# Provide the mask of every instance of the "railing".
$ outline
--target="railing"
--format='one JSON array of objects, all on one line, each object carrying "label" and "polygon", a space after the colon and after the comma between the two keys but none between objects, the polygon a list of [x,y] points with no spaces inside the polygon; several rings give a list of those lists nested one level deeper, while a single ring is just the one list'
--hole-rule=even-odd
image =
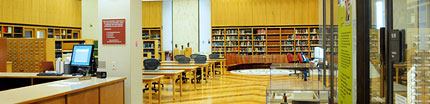
[{"label": "railing", "polygon": [[245,64],[262,63],[288,63],[287,55],[245,55],[231,54],[227,54],[226,57],[226,65],[229,66],[237,65],[241,64]]}]

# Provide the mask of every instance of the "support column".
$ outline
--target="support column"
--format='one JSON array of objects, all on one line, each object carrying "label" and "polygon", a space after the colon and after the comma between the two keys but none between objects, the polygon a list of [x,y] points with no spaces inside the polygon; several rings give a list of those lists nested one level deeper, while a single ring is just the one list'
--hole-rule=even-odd
[{"label": "support column", "polygon": [[[98,28],[99,52],[99,62],[101,63],[106,62],[105,72],[106,70],[108,77],[127,77],[124,84],[125,86],[124,93],[125,91],[125,104],[143,104],[142,91],[142,70],[143,66],[142,55],[142,41],[141,37],[142,31],[141,32],[142,22],[142,5],[141,0],[98,0]],[[102,19],[125,19],[125,33],[126,35],[125,40],[126,40],[125,44],[115,45],[102,44]],[[135,44],[138,43],[138,46]]]}]

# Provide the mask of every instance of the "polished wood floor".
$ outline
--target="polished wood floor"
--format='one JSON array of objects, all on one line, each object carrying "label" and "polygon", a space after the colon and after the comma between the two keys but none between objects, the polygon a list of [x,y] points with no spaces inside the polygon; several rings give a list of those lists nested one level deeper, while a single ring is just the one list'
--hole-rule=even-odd
[{"label": "polished wood floor", "polygon": [[[243,75],[233,74],[228,72],[224,75],[216,75],[215,79],[210,79],[209,82],[203,82],[197,85],[197,90],[193,90],[193,84],[190,84],[190,81],[183,84],[183,95],[181,98],[178,91],[176,94],[176,100],[173,100],[172,91],[172,83],[170,79],[165,79],[162,81],[164,85],[162,92],[162,99],[161,103],[166,104],[243,104],[262,104],[266,103],[266,89],[270,79],[270,75]],[[274,80],[299,81],[303,81],[303,80],[294,76],[277,76]],[[143,99],[144,103],[148,103],[148,92],[143,94]],[[153,93],[153,103],[158,103],[157,97],[155,93]],[[318,79],[315,75],[312,80],[316,80]],[[175,87],[179,90],[179,84]]]}]

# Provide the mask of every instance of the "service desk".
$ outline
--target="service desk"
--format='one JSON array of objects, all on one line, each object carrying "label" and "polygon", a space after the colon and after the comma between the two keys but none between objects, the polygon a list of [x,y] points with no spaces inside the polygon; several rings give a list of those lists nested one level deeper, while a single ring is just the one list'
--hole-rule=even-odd
[{"label": "service desk", "polygon": [[0,85],[0,91],[5,90],[22,87],[39,84],[49,82],[55,81],[72,78],[77,78],[78,76],[65,75],[63,76],[37,76],[38,73],[28,73],[14,72],[12,73],[0,72],[0,83],[8,83],[6,84]]},{"label": "service desk", "polygon": [[0,93],[0,99],[1,103],[7,104],[22,103],[22,104],[27,103],[59,104],[114,104],[124,104],[124,83],[125,77],[110,77],[103,79],[93,77],[89,80],[85,80],[81,81],[77,78],[73,78],[51,82],[30,86],[13,89],[2,91]]}]

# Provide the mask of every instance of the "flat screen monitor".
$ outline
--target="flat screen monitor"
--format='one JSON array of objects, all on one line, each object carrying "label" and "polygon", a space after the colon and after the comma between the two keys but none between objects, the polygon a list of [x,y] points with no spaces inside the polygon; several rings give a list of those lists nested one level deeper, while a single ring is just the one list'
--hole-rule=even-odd
[{"label": "flat screen monitor", "polygon": [[319,47],[315,47],[314,51],[314,55],[316,59],[323,59],[324,55],[324,53],[323,49]]},{"label": "flat screen monitor", "polygon": [[92,66],[91,65],[91,62],[93,51],[94,46],[92,45],[74,45],[73,50],[73,52],[71,60],[71,66],[88,67]]}]

